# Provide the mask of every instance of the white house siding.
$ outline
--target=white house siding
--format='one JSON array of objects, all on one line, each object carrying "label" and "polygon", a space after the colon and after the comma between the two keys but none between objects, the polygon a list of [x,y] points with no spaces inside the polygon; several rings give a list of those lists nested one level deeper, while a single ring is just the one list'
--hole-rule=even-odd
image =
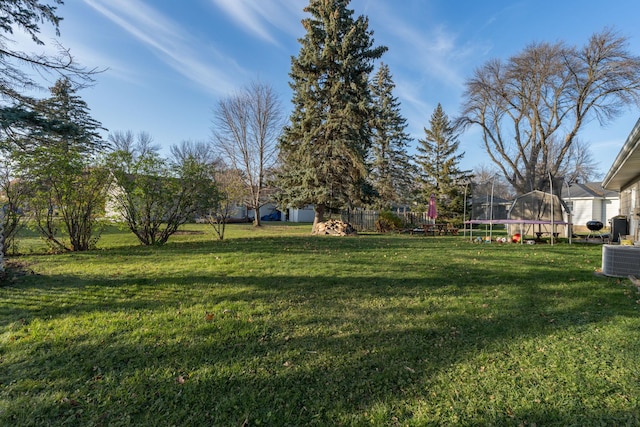
[{"label": "white house siding", "polygon": [[312,223],[314,220],[315,212],[313,207],[308,206],[304,208],[289,208],[288,211],[289,211],[288,220],[289,222],[304,223],[308,222]]},{"label": "white house siding", "polygon": [[629,234],[634,236],[634,241],[640,241],[640,236],[640,180],[625,188],[621,192],[620,215],[624,215],[628,218]]},{"label": "white house siding", "polygon": [[[583,201],[585,205],[583,210],[579,219],[574,215],[574,224],[579,225],[586,225],[586,221],[594,220],[601,221],[605,226],[608,225],[608,221],[619,214],[620,204],[619,199],[592,199]],[[587,216],[590,210],[590,218]]]},{"label": "white house siding", "polygon": [[228,217],[236,220],[240,220],[246,218],[247,218],[247,208],[244,206],[235,206],[230,209],[232,209]]},{"label": "white house siding", "polygon": [[594,220],[601,221],[605,226],[609,220],[615,216],[619,215],[620,209],[620,199],[602,199],[598,200],[593,200],[593,211],[592,216]]},{"label": "white house siding", "polygon": [[[563,188],[563,198],[566,203],[573,206],[571,210],[572,214],[571,222],[576,226],[585,226],[588,221],[596,220],[602,222],[605,226],[609,226],[609,220],[614,217],[619,215],[620,205],[620,199],[617,192],[609,191],[605,191],[600,185],[600,183],[590,183],[586,184],[573,184],[570,188],[570,192]],[[569,219],[565,215],[565,220]]]},{"label": "white house siding", "polygon": [[620,198],[616,199],[611,199],[603,200],[604,207],[603,210],[605,214],[605,217],[607,221],[616,216],[620,215]]},{"label": "white house siding", "polygon": [[[573,206],[572,209],[572,216],[571,221],[575,226],[585,225],[589,221],[594,220],[593,204],[591,199],[572,199],[571,201]],[[564,219],[568,221],[568,218]]]}]

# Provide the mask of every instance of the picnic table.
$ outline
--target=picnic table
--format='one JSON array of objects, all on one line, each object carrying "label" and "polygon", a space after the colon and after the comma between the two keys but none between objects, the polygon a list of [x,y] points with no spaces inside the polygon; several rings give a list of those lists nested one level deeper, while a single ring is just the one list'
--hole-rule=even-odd
[{"label": "picnic table", "polygon": [[429,234],[435,236],[436,234],[441,235],[458,235],[458,228],[452,226],[452,225],[444,223],[438,223],[434,224],[423,224],[425,235]]}]

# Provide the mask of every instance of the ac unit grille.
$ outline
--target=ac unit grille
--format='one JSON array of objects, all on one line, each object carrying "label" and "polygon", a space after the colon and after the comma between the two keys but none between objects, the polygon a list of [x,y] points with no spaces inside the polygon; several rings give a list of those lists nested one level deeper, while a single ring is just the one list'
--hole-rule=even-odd
[{"label": "ac unit grille", "polygon": [[632,246],[610,245],[603,245],[602,254],[602,272],[604,275],[616,277],[640,276],[640,248]]}]

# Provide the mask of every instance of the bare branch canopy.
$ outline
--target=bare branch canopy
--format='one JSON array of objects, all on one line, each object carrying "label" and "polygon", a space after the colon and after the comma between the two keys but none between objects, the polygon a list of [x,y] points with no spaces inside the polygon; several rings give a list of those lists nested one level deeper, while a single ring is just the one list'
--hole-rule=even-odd
[{"label": "bare branch canopy", "polygon": [[542,43],[532,44],[507,61],[491,60],[475,71],[474,76],[467,81],[461,125],[481,127],[485,149],[491,159],[519,193],[543,188],[549,174],[557,176],[565,166],[580,133],[586,124],[595,119],[604,125],[617,117],[630,105],[640,105],[640,57],[631,55],[627,49],[627,39],[608,29],[593,35],[583,48],[567,46],[563,43]]}]

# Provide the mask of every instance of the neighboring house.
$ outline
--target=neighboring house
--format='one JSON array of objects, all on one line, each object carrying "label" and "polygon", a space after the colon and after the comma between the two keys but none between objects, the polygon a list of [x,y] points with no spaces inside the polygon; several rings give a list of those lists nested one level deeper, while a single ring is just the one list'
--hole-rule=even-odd
[{"label": "neighboring house", "polygon": [[125,221],[124,215],[121,211],[116,199],[122,197],[124,193],[121,186],[116,183],[115,177],[112,176],[105,201],[105,219],[114,222],[121,222]]},{"label": "neighboring house", "polygon": [[315,215],[314,206],[310,205],[303,208],[287,208],[285,213],[286,214],[282,216],[282,220],[291,222],[300,223],[313,223]]},{"label": "neighboring house", "polygon": [[[608,221],[619,214],[620,200],[618,191],[604,189],[601,182],[592,182],[583,184],[575,183],[567,187],[563,185],[562,198],[569,208],[571,212],[571,223],[575,226],[579,226],[586,227],[587,222],[593,220],[602,222],[605,226],[609,225]],[[569,222],[568,216],[565,212],[565,221]]]},{"label": "neighboring house", "polygon": [[639,228],[640,214],[640,120],[638,120],[632,130],[610,169],[604,179],[602,184],[605,189],[619,192],[620,196],[619,208],[619,215],[626,217],[626,235],[632,235],[635,241],[640,240],[640,232]]},{"label": "neighboring house", "polygon": [[491,219],[496,220],[508,219],[508,208],[512,205],[512,201],[495,196],[492,197],[488,195],[472,196],[472,212],[471,219],[478,220],[487,220]]}]

